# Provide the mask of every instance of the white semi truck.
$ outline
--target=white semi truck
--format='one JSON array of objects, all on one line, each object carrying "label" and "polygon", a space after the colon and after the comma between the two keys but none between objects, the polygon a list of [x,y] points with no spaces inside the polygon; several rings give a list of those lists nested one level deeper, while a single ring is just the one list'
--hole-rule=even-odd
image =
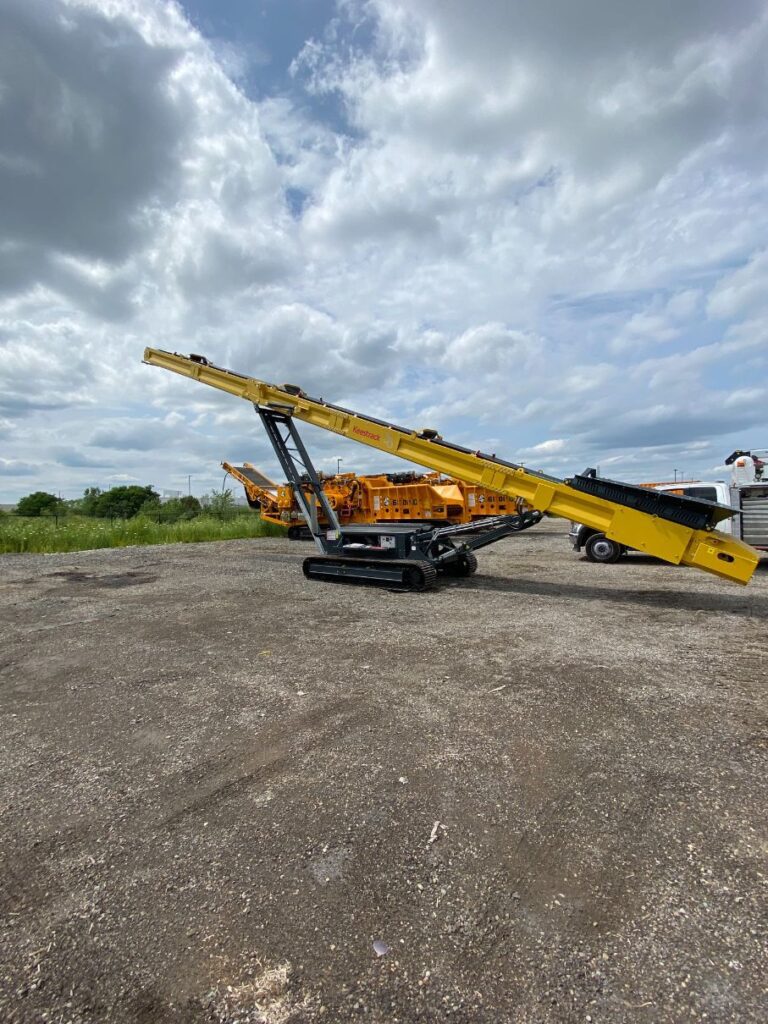
[{"label": "white semi truck", "polygon": [[[768,449],[753,449],[749,451],[737,450],[725,460],[725,464],[731,466],[731,480],[676,482],[652,485],[656,490],[700,499],[727,506],[735,510],[737,514],[718,523],[717,529],[744,541],[757,549],[768,552],[768,472],[765,467],[768,462]],[[572,522],[569,535],[574,550],[579,551],[583,549],[588,560],[595,562],[610,563],[616,562],[631,549],[578,522]]]}]

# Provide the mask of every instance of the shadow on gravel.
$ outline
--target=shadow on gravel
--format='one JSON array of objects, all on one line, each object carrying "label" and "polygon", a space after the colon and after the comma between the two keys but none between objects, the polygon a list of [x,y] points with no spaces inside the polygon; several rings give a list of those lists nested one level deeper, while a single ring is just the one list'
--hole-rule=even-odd
[{"label": "shadow on gravel", "polygon": [[[617,590],[604,587],[575,584],[552,583],[536,580],[515,579],[476,575],[467,589],[485,590],[520,595],[534,595],[549,598],[567,597],[585,601],[598,601],[678,610],[715,612],[748,617],[763,617],[768,615],[768,598],[761,595],[751,595],[749,591],[740,589],[735,593],[712,594],[683,591],[649,590],[636,591],[628,590]],[[736,589],[737,584],[722,584]]]},{"label": "shadow on gravel", "polygon": [[[626,567],[631,567],[636,565],[649,566],[656,566],[660,569],[669,569],[675,567],[653,556],[636,553],[632,552],[621,559],[617,565],[619,569]],[[762,557],[758,563],[755,570],[756,575],[768,574],[768,558]],[[585,565],[589,564],[587,557],[582,557],[578,560]],[[595,568],[603,568],[596,564]],[[612,566],[606,566],[610,569],[615,568]]]}]

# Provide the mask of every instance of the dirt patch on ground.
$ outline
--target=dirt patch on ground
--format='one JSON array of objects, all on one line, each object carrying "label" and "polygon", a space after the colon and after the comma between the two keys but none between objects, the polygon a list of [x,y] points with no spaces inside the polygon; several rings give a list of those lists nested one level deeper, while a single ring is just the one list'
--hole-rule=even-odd
[{"label": "dirt patch on ground", "polygon": [[0,1020],[12,1022],[251,1022],[372,1021],[549,1022],[765,1021],[765,940],[768,572],[763,564],[748,589],[637,556],[618,566],[593,566],[569,551],[562,523],[550,522],[481,553],[479,575],[422,595],[306,582],[299,564],[307,545],[272,540],[0,558],[0,693],[4,739],[0,753]]}]

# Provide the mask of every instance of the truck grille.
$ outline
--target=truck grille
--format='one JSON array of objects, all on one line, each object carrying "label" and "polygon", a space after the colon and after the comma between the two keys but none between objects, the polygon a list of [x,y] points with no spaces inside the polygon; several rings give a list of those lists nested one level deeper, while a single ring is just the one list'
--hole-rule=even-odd
[{"label": "truck grille", "polygon": [[756,495],[742,495],[742,539],[747,543],[755,547],[768,548],[768,493]]}]

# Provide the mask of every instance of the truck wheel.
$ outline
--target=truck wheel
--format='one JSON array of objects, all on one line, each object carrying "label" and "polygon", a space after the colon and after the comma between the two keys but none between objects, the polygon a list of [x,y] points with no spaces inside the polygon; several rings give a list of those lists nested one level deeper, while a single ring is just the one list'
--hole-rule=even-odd
[{"label": "truck wheel", "polygon": [[585,552],[586,556],[589,561],[607,564],[617,562],[623,554],[625,549],[622,545],[614,541],[610,540],[602,533],[596,533],[591,536],[586,543],[585,548]]}]

